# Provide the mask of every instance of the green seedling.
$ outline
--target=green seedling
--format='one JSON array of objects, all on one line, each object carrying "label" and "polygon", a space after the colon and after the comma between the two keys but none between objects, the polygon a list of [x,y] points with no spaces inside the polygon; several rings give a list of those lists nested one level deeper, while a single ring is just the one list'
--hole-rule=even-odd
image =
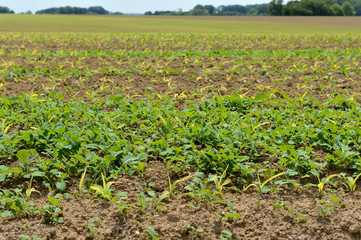
[{"label": "green seedling", "polygon": [[330,214],[331,214],[333,207],[332,209],[332,204],[327,200],[328,201],[321,200],[321,201],[316,204],[320,207],[320,214],[319,214],[321,218],[325,218],[326,217]]},{"label": "green seedling", "polygon": [[287,172],[283,172],[269,178],[262,183],[261,183],[259,175],[258,176],[258,183],[253,183],[247,186],[243,191],[244,192],[249,188],[253,186],[254,187],[258,190],[258,192],[262,194],[262,193],[266,193],[270,190],[269,188],[265,188],[265,185],[269,182],[278,177],[286,173]]},{"label": "green seedling", "polygon": [[33,237],[31,237],[27,235],[22,234],[19,236],[20,240],[45,240],[43,238]]},{"label": "green seedling", "polygon": [[220,234],[220,239],[223,240],[232,240],[232,234],[233,236],[232,232],[225,230],[223,230],[221,236]]},{"label": "green seedling", "polygon": [[256,203],[258,207],[262,206],[260,205],[266,202],[265,200],[262,200],[254,198],[253,199]]},{"label": "green seedling", "polygon": [[149,235],[148,238],[149,239],[156,240],[160,240],[161,238],[157,236],[157,233],[155,229],[151,227],[148,227],[145,232]]},{"label": "green seedling", "polygon": [[199,233],[203,233],[204,231],[204,230],[200,228],[196,228],[190,224],[188,223],[185,224],[185,225],[187,229],[191,230],[191,231]]},{"label": "green seedling", "polygon": [[135,203],[128,204],[126,201],[117,201],[116,203],[116,207],[119,212],[120,215],[123,215],[130,211],[131,207],[132,207],[137,204]]},{"label": "green seedling", "polygon": [[178,180],[176,180],[176,181],[172,183],[170,178],[169,173],[167,173],[169,182],[169,191],[165,191],[160,195],[163,196],[167,196],[171,197],[176,186],[178,184],[189,179],[193,178],[194,177],[198,175],[195,173]]},{"label": "green seedling", "polygon": [[164,209],[166,205],[163,203],[162,202],[163,199],[167,198],[167,196],[163,196],[161,195],[158,197],[156,196],[154,191],[152,190],[151,190],[147,192],[150,197],[151,195],[152,200],[152,204],[153,208],[154,208],[159,212],[163,211],[163,209]]},{"label": "green seedling", "polygon": [[43,223],[51,224],[58,223],[60,224],[63,223],[63,212],[60,207],[60,204],[55,198],[49,197],[48,200],[51,203],[47,205],[44,205],[41,211],[43,213],[42,218]]},{"label": "green seedling", "polygon": [[325,178],[324,177],[321,181],[320,179],[318,171],[317,172],[314,168],[313,170],[312,168],[311,173],[316,176],[319,182],[318,186],[317,184],[319,190],[318,193],[321,198],[323,194],[323,192],[324,186],[333,178],[338,176],[341,174],[336,174],[330,175]]},{"label": "green seedling", "polygon": [[307,219],[309,218],[305,216],[300,214],[298,215],[295,214],[293,209],[292,209],[289,207],[287,207],[287,210],[291,213],[292,221],[296,221],[297,219],[305,221],[309,220]]},{"label": "green seedling", "polygon": [[355,191],[356,186],[356,182],[361,175],[361,172],[360,175],[359,173],[355,179],[351,178],[353,177],[348,177],[346,178],[347,182],[347,184],[349,188],[352,193]]},{"label": "green seedling", "polygon": [[112,192],[111,185],[115,183],[120,183],[118,182],[110,182],[106,183],[105,179],[103,174],[101,173],[102,176],[103,186],[94,185],[90,187],[92,189],[101,194],[102,198],[106,199],[113,203],[118,198],[122,196],[126,196],[128,194],[125,192],[120,192],[114,196],[113,196]]},{"label": "green seedling", "polygon": [[93,238],[95,238],[98,233],[101,233],[101,230],[98,230],[98,231],[93,227],[98,226],[99,226],[101,222],[100,218],[96,217],[94,217],[92,221],[91,219],[88,223],[88,228],[90,232],[90,236]]},{"label": "green seedling", "polygon": [[224,222],[222,221],[229,222],[235,221],[241,216],[245,214],[243,213],[237,213],[236,211],[230,210],[230,212],[225,214],[217,213],[219,212],[214,212],[215,215],[219,218],[220,222]]},{"label": "green seedling", "polygon": [[286,205],[287,202],[288,204],[288,201],[282,201],[278,200],[272,205],[273,207],[273,209],[277,209],[281,210],[285,209]]},{"label": "green seedling", "polygon": [[211,178],[215,184],[216,188],[218,191],[218,192],[222,193],[222,190],[224,186],[232,182],[231,181],[229,178],[227,179],[222,183],[222,181],[224,177],[229,166],[228,164],[227,166],[220,178],[219,178],[215,175],[211,177]]}]

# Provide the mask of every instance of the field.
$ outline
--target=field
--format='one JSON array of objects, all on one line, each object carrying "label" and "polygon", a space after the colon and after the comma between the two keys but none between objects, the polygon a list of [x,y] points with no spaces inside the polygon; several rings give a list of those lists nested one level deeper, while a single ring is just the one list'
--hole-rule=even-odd
[{"label": "field", "polygon": [[[277,239],[361,239],[361,188],[358,178],[361,173],[361,61],[361,36],[357,18],[292,18],[284,18],[218,18],[180,19],[176,18],[112,17],[0,16],[0,78],[0,239]],[[58,23],[62,18],[71,23],[75,17],[84,21],[84,27],[64,25],[49,33],[50,25],[36,25],[44,17]],[[115,21],[130,22],[116,33]],[[171,26],[170,20],[183,26],[189,20],[190,31],[186,33],[186,27]],[[14,26],[14,33],[6,27],[6,21]],[[93,19],[101,19],[95,27],[90,24]],[[29,23],[27,30],[22,29],[22,21]],[[207,30],[193,33],[205,26],[212,26]],[[113,25],[103,28],[107,21],[112,21]],[[316,19],[320,25],[311,24]]]}]

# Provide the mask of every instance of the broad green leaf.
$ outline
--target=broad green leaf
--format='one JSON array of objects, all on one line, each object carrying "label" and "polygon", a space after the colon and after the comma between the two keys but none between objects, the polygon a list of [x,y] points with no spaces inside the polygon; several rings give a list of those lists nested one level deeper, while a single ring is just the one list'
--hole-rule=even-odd
[{"label": "broad green leaf", "polygon": [[52,197],[48,197],[48,201],[53,205],[56,206],[60,206],[60,204],[56,199]]},{"label": "broad green leaf", "polygon": [[16,155],[17,156],[19,161],[24,163],[27,162],[28,159],[30,154],[29,151],[30,150],[23,149],[19,151],[18,151]]}]

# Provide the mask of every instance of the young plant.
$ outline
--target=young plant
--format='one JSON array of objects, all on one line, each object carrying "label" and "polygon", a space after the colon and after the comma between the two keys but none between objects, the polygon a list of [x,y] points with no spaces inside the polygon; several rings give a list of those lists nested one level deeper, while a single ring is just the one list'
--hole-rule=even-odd
[{"label": "young plant", "polygon": [[265,185],[269,182],[278,177],[286,173],[287,172],[283,172],[278,174],[277,174],[269,178],[262,183],[261,183],[259,175],[258,176],[258,183],[253,183],[247,186],[243,191],[245,192],[248,188],[252,187],[252,186],[256,188],[260,194],[265,193],[266,193],[270,190],[269,188],[265,188]]},{"label": "young plant", "polygon": [[288,204],[288,201],[282,201],[278,200],[272,205],[273,209],[277,209],[281,210],[285,209],[286,205],[287,202]]},{"label": "young plant", "polygon": [[232,232],[225,230],[223,230],[221,236],[220,234],[220,239],[223,240],[231,240],[232,238],[232,234],[233,236]]},{"label": "young plant", "polygon": [[52,224],[57,223],[62,224],[63,222],[63,212],[60,207],[60,204],[55,198],[49,197],[48,200],[51,203],[47,205],[46,206],[45,204],[41,210],[43,214],[42,219],[43,223]]},{"label": "young plant", "polygon": [[86,167],[81,177],[79,185],[79,194],[82,195],[83,190],[83,186],[85,175],[86,175],[87,167]]},{"label": "young plant", "polygon": [[197,228],[188,223],[185,224],[185,225],[187,229],[191,230],[191,231],[199,233],[203,233],[205,231],[203,229],[199,228]]},{"label": "young plant", "polygon": [[346,178],[347,182],[347,184],[349,188],[352,193],[355,191],[356,186],[356,182],[361,175],[361,172],[360,175],[359,173],[355,179],[351,178],[353,177],[348,177]]},{"label": "young plant", "polygon": [[98,185],[94,185],[90,187],[92,189],[96,191],[101,194],[102,198],[109,200],[112,204],[113,203],[120,197],[125,196],[128,194],[125,192],[120,192],[113,196],[112,191],[114,191],[110,188],[112,184],[116,183],[120,183],[118,182],[110,182],[106,183],[105,179],[103,174],[101,172],[102,177],[103,185],[102,187]]},{"label": "young plant", "polygon": [[316,176],[319,182],[320,183],[316,186],[318,186],[319,192],[318,190],[319,197],[322,197],[323,193],[324,186],[334,177],[340,176],[338,175],[340,174],[336,174],[330,175],[324,178],[323,177],[321,181],[320,179],[319,172],[314,169],[312,169],[311,172],[314,176]]},{"label": "young plant", "polygon": [[191,174],[181,179],[177,180],[176,181],[172,183],[171,180],[169,173],[170,172],[167,172],[169,183],[169,191],[165,191],[160,195],[163,196],[167,196],[171,197],[176,186],[176,185],[180,183],[196,176],[197,176],[196,172],[195,174]]},{"label": "young plant", "polygon": [[155,229],[151,227],[149,227],[145,230],[145,234],[146,232],[149,236],[148,239],[156,240],[160,240],[161,238],[157,236],[157,233]]},{"label": "young plant", "polygon": [[296,221],[298,219],[305,221],[309,220],[308,219],[306,216],[300,214],[298,215],[295,214],[293,209],[289,207],[287,207],[287,210],[291,213],[292,221]]},{"label": "young plant", "polygon": [[98,233],[101,233],[101,230],[97,230],[93,227],[98,226],[99,226],[101,222],[100,218],[96,217],[93,218],[93,219],[88,222],[88,228],[90,232],[90,236],[91,238],[95,238]]},{"label": "young plant", "polygon": [[319,214],[321,218],[325,218],[326,217],[330,214],[331,214],[332,210],[332,204],[327,200],[328,201],[321,200],[321,201],[316,204],[320,207],[320,214]]},{"label": "young plant", "polygon": [[40,192],[31,187],[32,185],[33,175],[32,175],[27,189],[26,192],[26,199],[30,199],[30,196],[32,192],[36,192],[40,194]]},{"label": "young plant", "polygon": [[218,192],[222,193],[223,186],[227,185],[227,184],[231,183],[231,180],[229,178],[227,179],[222,183],[222,181],[224,177],[229,166],[228,164],[227,166],[220,178],[219,179],[217,175],[213,175],[211,178],[215,184],[216,188],[218,191]]}]

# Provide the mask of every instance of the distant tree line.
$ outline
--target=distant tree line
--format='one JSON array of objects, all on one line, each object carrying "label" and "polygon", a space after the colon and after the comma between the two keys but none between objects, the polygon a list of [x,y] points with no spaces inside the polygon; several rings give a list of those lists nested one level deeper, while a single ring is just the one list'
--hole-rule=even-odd
[{"label": "distant tree line", "polygon": [[180,15],[203,16],[256,16],[254,15],[263,16],[340,16],[352,16],[354,15],[361,16],[361,0],[292,0],[283,5],[284,0],[273,0],[268,4],[240,5],[222,5],[218,7],[215,7],[211,5],[201,5],[199,4],[189,11],[183,11],[180,9],[177,11],[157,11],[153,12],[149,11],[145,12],[145,15]]},{"label": "distant tree line", "polygon": [[99,6],[95,6],[87,8],[74,7],[68,6],[64,6],[66,7],[57,7],[36,11],[36,14],[75,14],[80,15],[84,14],[103,15],[111,15],[109,14],[116,15],[122,15],[122,13],[118,12],[111,12],[104,9],[103,7]]},{"label": "distant tree line", "polygon": [[10,10],[8,7],[4,7],[0,6],[0,14],[6,13],[9,14],[14,14],[14,11]]},{"label": "distant tree line", "polygon": [[243,5],[222,5],[218,7],[215,7],[211,5],[201,5],[199,4],[189,11],[183,11],[180,9],[177,11],[156,11],[152,13],[151,11],[147,11],[144,15],[179,15],[184,16],[188,15],[195,16],[241,16],[268,15],[267,10],[268,12],[268,4],[258,4],[242,6]]},{"label": "distant tree line", "polygon": [[278,16],[352,16],[354,15],[361,16],[361,0],[305,0],[295,1],[295,0],[287,2],[287,4],[283,5],[283,0],[272,0],[268,6],[268,11],[269,15]]}]

